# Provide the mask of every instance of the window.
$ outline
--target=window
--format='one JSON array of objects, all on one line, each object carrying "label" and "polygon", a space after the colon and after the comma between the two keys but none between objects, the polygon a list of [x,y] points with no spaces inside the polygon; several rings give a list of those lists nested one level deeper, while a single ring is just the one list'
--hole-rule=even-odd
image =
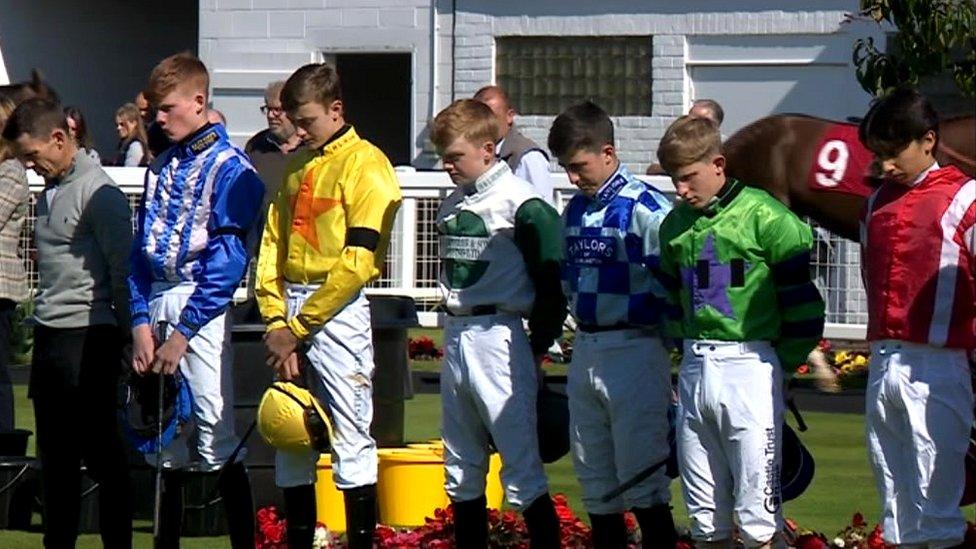
[{"label": "window", "polygon": [[515,108],[522,114],[535,115],[556,115],[570,105],[587,99],[592,100],[613,116],[628,115],[651,116],[651,72],[652,40],[650,36],[557,37],[547,36],[510,36],[496,38],[496,82],[507,91]]}]

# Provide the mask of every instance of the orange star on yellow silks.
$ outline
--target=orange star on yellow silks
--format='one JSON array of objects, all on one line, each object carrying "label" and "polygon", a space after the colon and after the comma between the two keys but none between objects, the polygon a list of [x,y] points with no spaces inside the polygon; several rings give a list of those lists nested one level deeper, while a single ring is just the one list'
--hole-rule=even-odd
[{"label": "orange star on yellow silks", "polygon": [[316,224],[316,219],[338,205],[340,201],[336,199],[316,197],[313,195],[312,174],[308,173],[304,179],[298,191],[292,199],[292,208],[293,214],[291,231],[300,235],[308,245],[320,252]]}]

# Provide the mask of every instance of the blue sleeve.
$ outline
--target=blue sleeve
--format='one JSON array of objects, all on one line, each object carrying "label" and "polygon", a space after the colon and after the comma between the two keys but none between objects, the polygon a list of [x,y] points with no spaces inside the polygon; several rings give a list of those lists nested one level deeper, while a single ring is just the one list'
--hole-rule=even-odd
[{"label": "blue sleeve", "polygon": [[142,249],[145,237],[144,226],[146,211],[146,198],[144,195],[138,210],[136,233],[133,238],[130,256],[130,272],[127,279],[130,297],[130,307],[131,323],[133,328],[149,322],[148,301],[151,291],[152,275],[150,267]]},{"label": "blue sleeve", "polygon": [[245,273],[249,259],[246,243],[247,234],[258,215],[264,194],[265,186],[253,170],[245,168],[215,192],[209,227],[209,241],[199,260],[201,268],[196,289],[183,308],[177,328],[189,340],[203,326],[224,312],[229,305],[234,293]]}]

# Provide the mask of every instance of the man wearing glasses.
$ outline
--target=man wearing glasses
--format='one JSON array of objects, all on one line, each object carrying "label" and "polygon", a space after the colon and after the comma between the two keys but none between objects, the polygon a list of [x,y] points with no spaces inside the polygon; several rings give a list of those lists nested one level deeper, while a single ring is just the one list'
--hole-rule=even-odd
[{"label": "man wearing glasses", "polygon": [[[248,235],[248,244],[253,257],[256,259],[269,203],[273,201],[286,174],[286,167],[294,152],[302,148],[302,141],[296,133],[295,128],[283,110],[280,95],[285,83],[284,81],[275,81],[268,85],[265,92],[265,103],[259,108],[267,119],[268,127],[254,135],[245,145],[245,151],[265,185],[265,193],[258,219],[253,228],[253,234]],[[247,304],[239,307],[242,317],[249,320],[259,320],[259,315],[255,304],[251,299]],[[253,296],[255,276],[255,263],[253,259],[248,270],[248,297]]]},{"label": "man wearing glasses", "polygon": [[[294,126],[285,114],[281,106],[280,93],[284,85],[284,81],[277,81],[269,84],[265,92],[265,104],[260,107],[261,112],[266,116],[268,128],[259,132],[250,139],[245,146],[245,150],[266,186],[264,201],[261,211],[263,216],[269,202],[273,200],[285,174],[285,167],[292,153],[301,146],[301,139],[296,135]],[[256,226],[263,228],[263,221]]]}]

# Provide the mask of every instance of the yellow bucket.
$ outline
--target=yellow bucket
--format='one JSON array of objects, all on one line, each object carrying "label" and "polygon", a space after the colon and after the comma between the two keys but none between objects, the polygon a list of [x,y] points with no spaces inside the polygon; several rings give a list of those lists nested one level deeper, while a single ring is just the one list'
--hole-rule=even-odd
[{"label": "yellow bucket", "polygon": [[378,492],[379,519],[383,524],[399,526],[419,526],[425,524],[425,517],[432,516],[435,509],[448,507],[449,501],[443,487],[444,479],[443,458],[428,450],[411,448],[379,449]]},{"label": "yellow bucket", "polygon": [[317,464],[315,489],[316,493],[317,520],[325,524],[328,530],[335,532],[345,532],[346,528],[345,507],[343,495],[336,487],[333,480],[331,454],[322,454]]},{"label": "yellow bucket", "polygon": [[[425,511],[421,510],[412,515],[416,521],[419,515],[418,525],[423,524],[423,518],[432,515],[435,508],[446,506],[449,501],[443,489],[444,476],[443,469],[443,440],[435,440],[425,443],[412,443],[403,448],[383,449],[379,450],[380,462],[380,477],[378,489],[384,492],[383,470],[386,457],[394,454],[420,456],[422,459],[410,463],[421,463],[427,472],[426,466],[436,461],[440,469],[437,475],[437,497],[431,497],[431,507]],[[488,475],[486,479],[486,497],[489,508],[501,509],[504,499],[504,491],[500,476],[502,462],[499,454],[495,453],[490,456]],[[404,481],[398,479],[393,482],[406,482],[400,486],[392,485],[391,491],[400,491],[400,494],[390,493],[391,502],[402,501],[411,501],[416,493],[432,489],[432,486],[417,490],[409,479],[409,468],[414,467],[420,469],[418,465],[402,464],[403,473],[408,479]],[[400,524],[388,521],[382,513],[383,505],[381,501],[381,520],[388,524]],[[423,477],[433,481],[434,475],[432,470]],[[427,503],[420,504],[418,500],[417,506],[428,507]],[[412,523],[403,523],[404,526]],[[384,497],[381,493],[380,500]],[[395,472],[400,473],[399,469]]]}]

